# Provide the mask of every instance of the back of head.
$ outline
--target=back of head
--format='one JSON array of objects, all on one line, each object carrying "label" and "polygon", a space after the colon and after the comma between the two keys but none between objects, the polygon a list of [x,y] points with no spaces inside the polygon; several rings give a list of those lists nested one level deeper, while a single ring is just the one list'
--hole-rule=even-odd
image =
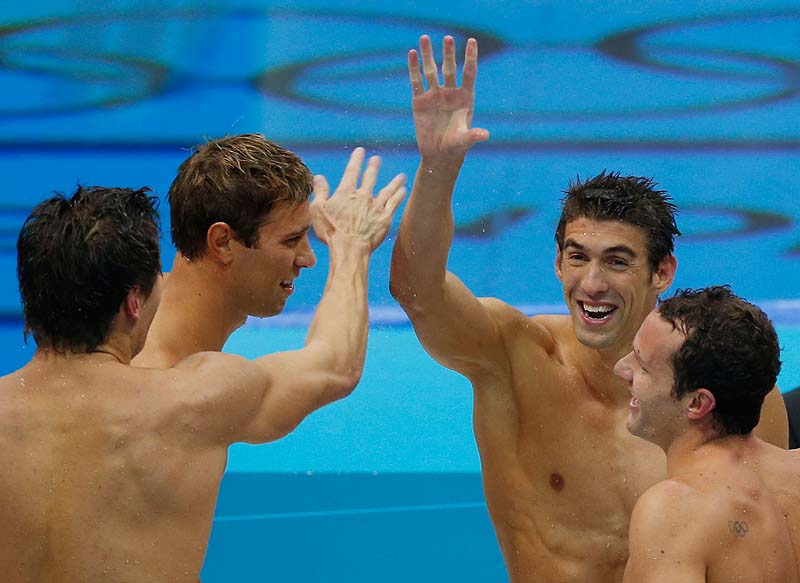
[{"label": "back of head", "polygon": [[728,286],[716,286],[698,290],[678,290],[674,296],[661,302],[658,308],[660,315],[685,334],[685,341],[673,357],[676,397],[704,387],[714,394],[716,405],[713,411],[714,418],[723,434],[747,434],[757,425],[764,398],[774,386],[781,366],[778,339],[774,327],[765,313],[757,307],[733,294]]},{"label": "back of head", "polygon": [[205,252],[207,231],[213,223],[226,222],[234,231],[238,239],[248,247],[257,246],[259,230],[277,203],[286,202],[293,204],[303,203],[311,196],[313,176],[298,156],[258,134],[243,134],[210,141],[200,147],[181,165],[169,192],[171,215],[171,232],[174,245],[184,256],[191,259],[203,256]]},{"label": "back of head", "polygon": [[25,221],[18,239],[18,262],[17,271],[25,319],[26,333],[31,332],[38,345],[61,351],[83,352],[93,350],[106,339],[112,322],[129,290],[138,287],[145,295],[150,293],[160,272],[159,230],[156,200],[147,188],[136,190],[119,188],[79,187],[70,200],[59,194],[39,204]]},{"label": "back of head", "polygon": [[633,176],[621,177],[619,173],[602,174],[583,182],[579,179],[570,185],[562,201],[562,213],[554,236],[560,250],[563,248],[565,231],[567,223],[581,218],[618,221],[641,228],[647,241],[648,259],[651,271],[656,271],[662,260],[674,251],[674,237],[680,234],[675,221],[676,208],[665,191],[655,189],[656,185],[653,179]]}]

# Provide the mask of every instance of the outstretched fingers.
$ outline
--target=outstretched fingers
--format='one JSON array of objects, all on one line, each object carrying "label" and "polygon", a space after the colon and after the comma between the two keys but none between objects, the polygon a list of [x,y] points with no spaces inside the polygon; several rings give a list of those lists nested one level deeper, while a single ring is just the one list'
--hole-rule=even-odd
[{"label": "outstretched fingers", "polygon": [[369,160],[365,171],[361,180],[361,186],[358,191],[366,196],[371,197],[373,191],[376,183],[379,170],[381,163],[381,158],[378,156],[372,156]]},{"label": "outstretched fingers", "polygon": [[429,90],[439,87],[438,69],[434,59],[432,44],[430,39],[427,35],[423,35],[420,39],[420,50],[422,58],[423,73],[427,82]]},{"label": "outstretched fingers", "polygon": [[406,175],[401,173],[395,176],[386,186],[381,189],[375,199],[375,203],[378,207],[389,206],[394,203],[394,198],[400,194],[400,198],[396,203],[395,208],[400,202],[405,193]]},{"label": "outstretched fingers", "polygon": [[408,68],[413,97],[424,93],[424,85],[420,65],[418,52],[414,49],[411,49],[408,54]]},{"label": "outstretched fingers", "polygon": [[465,51],[465,60],[462,75],[462,88],[470,92],[474,91],[475,82],[477,74],[478,44],[475,38],[468,39]]},{"label": "outstretched fingers", "polygon": [[357,147],[352,152],[343,174],[341,181],[337,190],[357,191],[358,181],[365,156],[365,149],[361,147]]},{"label": "outstretched fingers", "polygon": [[323,175],[315,175],[313,178],[313,193],[314,195],[312,205],[317,206],[324,206],[329,197],[330,189],[329,185],[326,179]]},{"label": "outstretched fingers", "polygon": [[444,82],[444,86],[454,88],[456,87],[456,82],[457,70],[455,54],[455,42],[452,36],[445,36],[443,40],[443,55],[442,70]]}]

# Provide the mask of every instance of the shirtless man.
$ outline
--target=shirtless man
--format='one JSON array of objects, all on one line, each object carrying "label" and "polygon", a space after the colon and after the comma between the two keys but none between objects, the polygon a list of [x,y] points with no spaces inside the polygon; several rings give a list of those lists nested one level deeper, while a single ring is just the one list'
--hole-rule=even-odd
[{"label": "shirtless man", "polygon": [[[232,333],[244,324],[248,316],[266,317],[282,312],[302,269],[314,267],[316,260],[307,235],[310,222],[309,197],[313,187],[328,189],[322,176],[315,178],[297,155],[257,134],[241,134],[211,141],[201,146],[181,165],[169,191],[172,240],[178,252],[164,286],[162,301],[142,352],[132,363],[137,366],[168,367],[199,351],[220,351]],[[374,183],[378,158],[371,162],[366,176]],[[364,158],[363,149],[353,153],[353,164]]]},{"label": "shirtless man", "polygon": [[[285,233],[299,233],[301,249],[311,217],[318,237],[330,248],[330,274],[303,349],[249,359],[218,352],[198,352],[170,369],[129,367],[130,359],[141,349],[161,296],[158,227],[149,197],[140,191],[92,189],[77,194],[70,202],[56,197],[38,206],[20,235],[18,271],[27,327],[39,345],[33,359],[24,368],[0,379],[0,549],[0,570],[4,583],[80,583],[89,582],[129,583],[197,582],[206,549],[218,490],[230,443],[264,443],[285,435],[310,411],[352,392],[362,372],[367,338],[367,276],[370,254],[383,240],[405,189],[399,176],[372,198],[379,162],[372,158],[358,187],[364,150],[356,149],[338,189],[330,199],[323,179],[317,179],[315,202],[278,205],[251,248],[235,236],[214,252],[229,255],[231,264],[249,260],[260,268],[256,254],[280,258],[297,253]],[[277,299],[288,291],[280,283],[297,275],[290,261],[288,271],[274,274],[277,291],[261,287],[261,293]],[[253,285],[266,286],[266,277],[253,273]]]},{"label": "shirtless man", "polygon": [[763,399],[774,386],[780,367],[778,338],[767,316],[758,308],[733,295],[727,287],[714,287],[696,291],[680,291],[648,315],[633,341],[633,350],[616,364],[615,372],[627,382],[632,397],[626,423],[629,431],[666,451],[667,478],[647,490],[636,503],[631,520],[628,563],[624,583],[725,583],[742,580],[751,583],[800,583],[800,452],[782,450],[761,440],[750,433],[759,419]]},{"label": "shirtless man", "polygon": [[[622,426],[630,396],[624,383],[612,373],[616,361],[629,352],[636,331],[674,277],[673,236],[678,233],[669,201],[648,179],[605,174],[570,188],[556,234],[555,272],[562,283],[570,316],[527,316],[499,299],[477,298],[445,267],[453,233],[452,196],[455,182],[467,151],[475,142],[488,139],[488,131],[471,127],[477,60],[477,42],[468,40],[461,88],[456,86],[455,42],[449,37],[444,38],[443,86],[439,82],[430,39],[421,37],[422,71],[416,50],[408,53],[416,131],[421,160],[393,252],[391,291],[405,309],[423,346],[439,363],[468,377],[474,388],[474,430],[481,458],[485,498],[511,581],[608,583],[621,581],[626,561],[629,517],[638,495],[665,476],[665,457],[660,448],[631,436]],[[770,441],[786,446],[787,434],[785,409],[777,389],[768,399],[761,429]]]}]

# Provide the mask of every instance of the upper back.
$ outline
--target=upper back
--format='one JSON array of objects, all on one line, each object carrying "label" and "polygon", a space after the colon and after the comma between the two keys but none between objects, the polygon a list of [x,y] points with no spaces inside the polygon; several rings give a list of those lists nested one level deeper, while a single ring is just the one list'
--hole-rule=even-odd
[{"label": "upper back", "polygon": [[[165,577],[164,564],[154,554],[155,548],[198,562],[196,543],[179,534],[188,510],[213,505],[217,484],[197,477],[209,474],[214,458],[193,447],[189,428],[182,427],[182,407],[179,391],[172,391],[154,371],[133,369],[114,362],[85,366],[77,357],[58,366],[33,362],[23,369],[0,379],[0,474],[0,565],[8,581],[62,581],[97,580],[122,565],[130,565],[131,577],[114,579],[146,581]],[[176,560],[180,572],[189,569]]]},{"label": "upper back", "polygon": [[705,544],[709,583],[743,580],[759,583],[798,583],[800,579],[800,567],[798,563],[800,544],[800,456],[752,438],[752,447],[729,453],[721,463],[708,466],[707,470],[689,480],[705,508],[701,509],[702,519],[698,521],[700,535]]}]

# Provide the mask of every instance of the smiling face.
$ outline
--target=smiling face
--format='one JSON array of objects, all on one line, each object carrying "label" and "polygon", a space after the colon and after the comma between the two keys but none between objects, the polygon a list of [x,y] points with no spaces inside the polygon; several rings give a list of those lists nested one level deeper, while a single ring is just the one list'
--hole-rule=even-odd
[{"label": "smiling face", "polygon": [[626,423],[628,431],[632,434],[657,444],[666,450],[676,435],[686,427],[686,409],[693,396],[689,394],[680,399],[675,396],[673,358],[685,340],[684,334],[654,310],[647,317],[634,338],[632,351],[617,362],[614,372],[626,381],[632,396],[629,405],[629,413]]},{"label": "smiling face", "polygon": [[250,249],[239,242],[235,242],[236,288],[237,301],[248,315],[263,317],[275,315],[283,310],[289,296],[293,293],[295,279],[299,276],[301,269],[313,267],[317,261],[308,239],[308,231],[311,223],[310,202],[297,205],[286,203],[275,208],[270,214],[267,223],[260,228],[258,242]]},{"label": "smiling face", "polygon": [[649,268],[645,237],[640,228],[623,222],[579,218],[566,224],[563,247],[558,253],[556,259],[556,272],[562,283],[564,296],[568,306],[575,334],[581,343],[595,349],[627,349],[642,321],[654,307],[659,293],[669,287],[675,270],[675,256],[669,255],[654,274]]}]

